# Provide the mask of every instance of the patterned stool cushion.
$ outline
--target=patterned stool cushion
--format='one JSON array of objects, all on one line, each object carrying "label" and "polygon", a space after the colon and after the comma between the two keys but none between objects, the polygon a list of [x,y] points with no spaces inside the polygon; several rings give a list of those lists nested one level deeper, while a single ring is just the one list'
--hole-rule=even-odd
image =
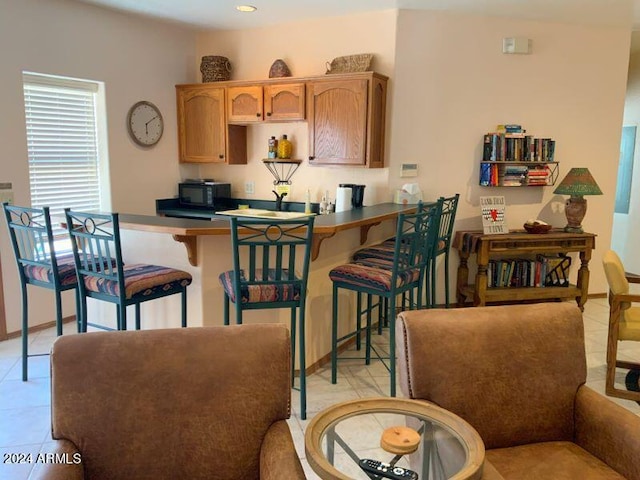
[{"label": "patterned stool cushion", "polygon": [[[245,271],[241,270],[240,274],[241,288],[241,303],[280,302],[295,301],[300,299],[300,285],[301,279],[296,276],[296,283],[274,283],[246,284],[247,281]],[[219,279],[227,295],[234,304],[236,301],[234,289],[235,273],[232,269],[219,275]],[[271,282],[275,281],[276,275],[275,269],[269,269],[267,278],[264,282]],[[256,278],[259,279],[263,277],[262,269],[256,269]],[[281,274],[282,278],[287,278],[289,274],[287,269],[284,269]]]},{"label": "patterned stool cushion", "polygon": [[[339,282],[359,287],[387,292],[391,291],[392,262],[384,259],[368,258],[347,264],[341,265],[331,270],[329,274],[332,281]],[[420,270],[418,267],[404,272],[397,277],[396,282],[396,288],[400,287],[419,280]]]},{"label": "patterned stool cushion", "polygon": [[[367,258],[379,258],[392,260],[393,258],[395,247],[395,239],[389,239],[381,243],[364,248],[355,252],[353,256],[353,260],[356,261]],[[445,248],[447,244],[442,240],[438,240],[436,251],[439,251]]]},{"label": "patterned stool cushion", "polygon": [[[131,299],[136,296],[150,296],[161,290],[168,295],[170,290],[176,290],[181,287],[187,286],[192,282],[192,278],[189,273],[179,270],[162,266],[143,264],[124,265],[123,270],[125,281],[125,294],[127,299]],[[90,291],[117,296],[120,294],[117,281],[113,280],[94,277],[85,278],[85,287]]]},{"label": "patterned stool cushion", "polygon": [[[57,258],[58,272],[60,280],[62,286],[66,286],[76,284],[77,280],[73,255],[67,255]],[[51,266],[37,265],[24,265],[23,269],[25,276],[29,279],[53,284],[53,271]]]}]

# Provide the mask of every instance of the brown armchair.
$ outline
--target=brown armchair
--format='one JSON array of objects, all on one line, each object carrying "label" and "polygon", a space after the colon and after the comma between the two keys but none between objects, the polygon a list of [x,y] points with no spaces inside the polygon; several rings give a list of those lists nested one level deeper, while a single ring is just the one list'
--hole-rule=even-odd
[{"label": "brown armchair", "polygon": [[603,257],[603,266],[609,286],[609,302],[610,308],[607,353],[607,370],[605,390],[606,394],[631,400],[640,401],[640,392],[632,392],[615,387],[616,367],[626,369],[640,369],[640,363],[621,360],[618,360],[618,341],[633,341],[640,342],[640,307],[636,304],[640,304],[640,293],[630,293],[630,283],[640,283],[640,277],[626,273],[619,257],[614,251],[608,250]]},{"label": "brown armchair", "polygon": [[569,303],[542,303],[544,304],[412,311],[401,313],[397,323],[398,368],[401,389],[407,397],[433,402],[459,415],[476,428],[485,443],[486,455],[483,478],[528,480],[619,479],[640,480],[640,418],[585,386],[586,366],[582,317],[579,308]]},{"label": "brown armchair", "polygon": [[67,452],[68,464],[38,465],[37,478],[73,480],[85,478],[98,479],[305,479],[286,420],[290,415],[291,397],[290,380],[290,341],[287,327],[278,324],[219,327],[90,333],[60,337],[54,344],[51,355],[52,407],[52,437],[57,440],[57,453]]}]

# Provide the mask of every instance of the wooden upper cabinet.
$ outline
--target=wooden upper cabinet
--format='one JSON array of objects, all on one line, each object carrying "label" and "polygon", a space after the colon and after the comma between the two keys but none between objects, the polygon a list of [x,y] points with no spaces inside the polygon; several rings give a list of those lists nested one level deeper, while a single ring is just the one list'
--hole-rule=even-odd
[{"label": "wooden upper cabinet", "polygon": [[243,124],[254,123],[266,121],[289,121],[304,120],[305,112],[305,83],[293,83],[291,84],[275,84],[240,86],[233,86],[227,88],[227,117],[229,122]]},{"label": "wooden upper cabinet", "polygon": [[250,123],[261,122],[263,119],[263,90],[262,86],[239,86],[237,87],[229,87],[227,90],[227,103],[228,121],[233,122]]},{"label": "wooden upper cabinet", "polygon": [[332,79],[326,78],[310,81],[307,85],[307,117],[309,125],[309,160],[311,164],[322,165],[343,165],[364,166],[372,168],[384,166],[384,120],[386,109],[386,78],[369,73],[368,75],[348,76]]},{"label": "wooden upper cabinet", "polygon": [[225,115],[225,89],[205,84],[196,86],[176,86],[177,98],[179,155],[181,162],[190,163],[246,163],[246,133],[242,131],[242,127],[231,128],[227,126]]},{"label": "wooden upper cabinet", "polygon": [[305,116],[305,83],[295,83],[293,84],[272,84],[264,86],[264,104],[265,120],[272,121],[293,121],[304,120]]}]

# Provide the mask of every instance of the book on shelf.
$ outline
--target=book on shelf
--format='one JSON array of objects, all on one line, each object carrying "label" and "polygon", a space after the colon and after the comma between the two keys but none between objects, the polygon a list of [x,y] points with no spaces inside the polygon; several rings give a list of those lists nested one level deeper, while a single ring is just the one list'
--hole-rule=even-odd
[{"label": "book on shelf", "polygon": [[536,138],[531,135],[527,135],[523,129],[522,131],[516,132],[498,131],[485,134],[483,138],[483,161],[551,162],[554,161],[555,141],[549,138]]},{"label": "book on shelf", "polygon": [[487,267],[487,288],[498,288],[555,287],[559,286],[564,287],[569,286],[569,276],[571,261],[571,256],[561,254],[553,255],[537,254],[535,258],[506,258],[489,260]]}]

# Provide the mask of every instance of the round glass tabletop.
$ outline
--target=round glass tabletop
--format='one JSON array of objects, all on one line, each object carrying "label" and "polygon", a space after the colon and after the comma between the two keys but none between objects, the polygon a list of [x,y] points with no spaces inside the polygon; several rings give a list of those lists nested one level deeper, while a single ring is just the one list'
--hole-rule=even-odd
[{"label": "round glass tabletop", "polygon": [[[305,435],[305,446],[307,461],[322,480],[382,479],[386,478],[412,480],[481,479],[484,460],[484,444],[475,429],[460,417],[435,405],[415,400],[388,397],[355,400],[337,404],[316,415],[307,427]],[[393,439],[397,436],[399,440],[395,445]],[[409,450],[416,450],[411,453],[405,453]]]}]

